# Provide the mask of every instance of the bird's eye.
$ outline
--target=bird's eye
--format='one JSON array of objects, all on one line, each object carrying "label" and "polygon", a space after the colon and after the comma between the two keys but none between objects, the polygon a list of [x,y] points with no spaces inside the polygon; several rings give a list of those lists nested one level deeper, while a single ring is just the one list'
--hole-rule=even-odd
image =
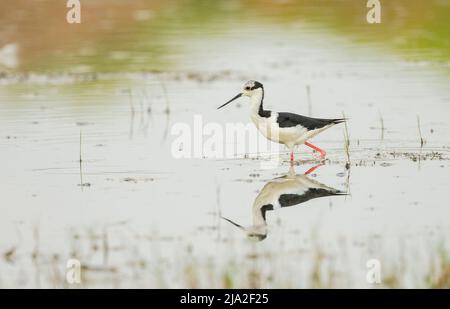
[{"label": "bird's eye", "polygon": [[251,87],[247,86],[246,85],[245,90],[250,90],[250,88]]}]

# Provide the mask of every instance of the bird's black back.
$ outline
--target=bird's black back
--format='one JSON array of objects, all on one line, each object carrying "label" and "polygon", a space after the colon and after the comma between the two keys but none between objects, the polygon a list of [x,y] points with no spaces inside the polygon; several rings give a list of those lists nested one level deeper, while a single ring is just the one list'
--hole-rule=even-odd
[{"label": "bird's black back", "polygon": [[342,195],[346,194],[342,192],[337,190],[330,190],[319,188],[309,188],[305,193],[300,195],[296,194],[284,194],[280,195],[279,200],[280,206],[283,207],[293,206],[302,203],[306,202],[312,199],[329,196]]},{"label": "bird's black back", "polygon": [[338,124],[346,120],[342,118],[338,119],[327,119],[313,118],[300,115],[292,113],[284,112],[280,112],[278,115],[277,122],[281,128],[294,127],[300,125],[308,129],[309,130],[313,130],[321,128],[331,124]]}]

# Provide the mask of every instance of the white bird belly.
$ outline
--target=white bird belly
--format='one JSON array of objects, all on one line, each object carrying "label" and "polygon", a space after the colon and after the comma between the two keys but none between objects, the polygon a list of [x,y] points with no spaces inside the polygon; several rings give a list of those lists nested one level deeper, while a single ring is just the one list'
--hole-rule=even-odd
[{"label": "white bird belly", "polygon": [[[285,144],[294,145],[302,142],[296,142],[302,140],[304,136],[307,136],[308,132],[306,128],[299,126],[282,128],[276,123],[276,119],[272,119],[272,117],[267,118],[257,117],[252,117],[253,122],[259,131],[268,139],[274,142]],[[303,142],[306,140],[304,138]]]},{"label": "white bird belly", "polygon": [[279,200],[280,196],[286,194],[298,195],[302,195],[310,188],[296,179],[289,179],[281,178],[272,181],[266,184],[256,198],[253,206],[255,210],[260,208],[265,205],[271,204],[275,210],[281,207]]},{"label": "white bird belly", "polygon": [[332,126],[332,124],[324,127],[313,130],[309,130],[303,126],[299,125],[291,127],[280,127],[276,121],[276,115],[267,118],[255,116],[251,118],[260,132],[268,139],[274,142],[284,144],[290,147],[301,144],[323,131]]}]

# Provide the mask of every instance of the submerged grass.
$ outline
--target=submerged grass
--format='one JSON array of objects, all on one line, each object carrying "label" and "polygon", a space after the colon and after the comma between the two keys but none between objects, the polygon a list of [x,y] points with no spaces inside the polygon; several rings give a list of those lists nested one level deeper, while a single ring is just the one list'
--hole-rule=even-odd
[{"label": "submerged grass", "polygon": [[422,136],[421,126],[420,123],[420,118],[418,114],[417,117],[417,124],[419,136],[420,144],[421,149],[424,145],[425,141]]},{"label": "submerged grass", "polygon": [[[131,228],[117,226],[109,229],[110,241],[105,245],[105,229],[100,227],[74,233],[70,238],[76,237],[67,255],[35,249],[33,255],[26,255],[26,248],[16,247],[12,255],[10,250],[2,253],[0,261],[0,271],[8,270],[9,276],[18,276],[8,283],[4,281],[0,282],[1,287],[38,287],[65,288],[82,287],[86,288],[105,287],[166,288],[344,288],[361,287],[376,288],[380,287],[391,288],[413,287],[422,288],[450,288],[450,251],[441,245],[429,244],[424,261],[429,261],[421,264],[415,259],[404,260],[402,256],[413,256],[417,249],[415,245],[402,248],[401,256],[383,254],[384,250],[379,250],[379,257],[382,262],[382,282],[378,284],[369,284],[366,280],[367,269],[365,265],[368,256],[365,248],[357,248],[360,262],[351,264],[348,259],[351,246],[344,245],[337,251],[330,245],[311,244],[301,249],[288,249],[281,246],[276,254],[270,249],[252,241],[231,239],[217,241],[217,250],[212,250],[206,255],[199,255],[195,244],[183,239],[168,240],[155,236],[133,234]],[[68,284],[65,280],[67,270],[66,263],[68,258],[75,258],[81,261],[82,280],[80,284]],[[166,253],[168,248],[180,248],[172,255],[163,254],[159,248],[165,248]],[[33,262],[28,270],[23,268],[31,258]],[[342,245],[342,238],[335,241]],[[108,251],[108,260],[103,256]],[[25,272],[26,278],[19,280]]]},{"label": "submerged grass", "polygon": [[312,109],[311,92],[310,85],[306,85],[307,100],[308,112],[308,116],[312,116]]},{"label": "submerged grass", "polygon": [[[347,159],[345,166],[346,169],[349,170],[351,165],[350,154],[350,140],[348,128],[347,121],[344,121],[344,129],[345,127],[344,136],[344,149],[346,156],[346,161]],[[344,119],[346,119],[345,113],[343,112],[342,114]]]},{"label": "submerged grass", "polygon": [[82,131],[80,128],[79,143],[79,173],[80,181],[79,185],[83,190],[83,187],[89,187],[91,184],[87,182],[84,182],[83,175],[83,154],[82,156],[83,138]]},{"label": "submerged grass", "polygon": [[83,185],[83,176],[82,161],[83,163],[82,154],[82,131],[80,128],[79,145],[79,166],[80,184],[81,188]]},{"label": "submerged grass", "polygon": [[382,140],[384,140],[384,134],[385,130],[384,119],[381,113],[379,113],[380,125],[380,131],[381,129],[380,138]]},{"label": "submerged grass", "polygon": [[432,266],[430,271],[428,275],[427,275],[425,279],[428,287],[433,288],[441,288],[450,289],[450,260],[449,253],[442,248],[440,248],[438,254],[438,258],[434,265]]},{"label": "submerged grass", "polygon": [[166,86],[164,81],[162,78],[160,79],[163,95],[165,100],[166,106],[164,112],[166,115],[166,122],[163,135],[162,142],[164,142],[167,138],[169,127],[171,111],[169,98]]}]

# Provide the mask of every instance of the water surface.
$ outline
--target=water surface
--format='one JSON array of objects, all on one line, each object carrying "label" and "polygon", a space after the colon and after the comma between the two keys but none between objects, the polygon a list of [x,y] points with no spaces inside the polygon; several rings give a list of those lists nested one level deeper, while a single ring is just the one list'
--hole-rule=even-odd
[{"label": "water surface", "polygon": [[[347,20],[362,9],[351,3],[329,15],[322,2],[314,6],[309,2],[273,4],[255,1],[245,5],[237,1],[222,2],[212,11],[209,2],[193,1],[164,4],[134,0],[130,5],[109,4],[93,25],[95,7],[107,5],[100,0],[86,5],[85,21],[79,29],[49,27],[37,41],[34,32],[46,28],[39,18],[53,19],[61,12],[45,0],[34,19],[19,22],[7,15],[1,23],[11,26],[0,35],[2,44],[18,44],[18,67],[8,67],[0,79],[0,138],[2,198],[0,226],[0,287],[72,287],[64,282],[66,260],[73,256],[83,263],[83,287],[414,287],[445,286],[439,270],[448,268],[445,254],[449,247],[449,209],[444,199],[449,183],[448,172],[450,151],[448,49],[444,27],[428,26],[430,13],[438,26],[449,22],[438,16],[449,6],[436,0],[426,7],[414,2],[403,18],[396,17],[396,27],[388,22],[392,7],[399,12],[407,5],[402,1],[388,9],[383,30],[376,31],[364,24],[364,16]],[[221,218],[225,217],[244,227],[252,226],[254,200],[266,184],[289,173],[288,153],[282,147],[275,153],[262,152],[251,158],[245,151],[231,158],[197,157],[176,160],[171,151],[175,137],[170,133],[174,124],[185,123],[193,128],[195,117],[201,116],[203,124],[249,123],[249,107],[244,99],[218,112],[215,108],[233,96],[247,79],[257,79],[265,84],[267,108],[301,113],[317,117],[349,117],[350,169],[346,169],[347,158],[344,145],[344,126],[337,126],[315,138],[313,142],[329,151],[326,163],[305,177],[349,194],[316,198],[266,213],[267,231],[264,240],[249,239],[245,232]],[[300,146],[295,174],[301,175],[318,163],[315,154]],[[378,259],[382,266],[382,285],[373,285],[366,282],[367,260]],[[398,36],[411,43],[411,24],[428,34],[429,44],[409,46],[399,43]],[[280,164],[268,170],[262,163],[280,153]],[[11,11],[24,12],[24,4],[17,2]],[[19,36],[14,25],[25,30]],[[418,119],[424,144],[420,142]],[[373,34],[373,40],[366,37],[368,30]]]}]

